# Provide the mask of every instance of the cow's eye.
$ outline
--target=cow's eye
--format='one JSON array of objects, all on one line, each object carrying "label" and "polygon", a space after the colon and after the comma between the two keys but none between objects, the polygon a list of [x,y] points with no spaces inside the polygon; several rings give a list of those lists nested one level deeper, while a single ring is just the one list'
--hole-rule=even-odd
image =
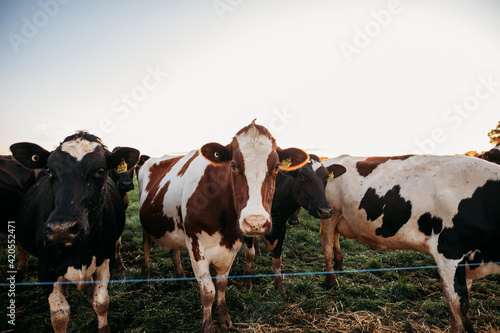
[{"label": "cow's eye", "polygon": [[53,176],[52,170],[49,168],[48,167],[45,171],[48,176],[51,177]]},{"label": "cow's eye", "polygon": [[279,162],[275,167],[275,171],[278,171],[280,167],[280,166]]},{"label": "cow's eye", "polygon": [[305,176],[304,175],[300,175],[299,178],[302,182],[303,181],[305,180]]},{"label": "cow's eye", "polygon": [[100,168],[96,173],[96,176],[101,177],[102,177],[106,174],[106,170],[104,168]]},{"label": "cow's eye", "polygon": [[236,171],[237,169],[236,163],[235,162],[231,162],[231,166],[232,170]]}]

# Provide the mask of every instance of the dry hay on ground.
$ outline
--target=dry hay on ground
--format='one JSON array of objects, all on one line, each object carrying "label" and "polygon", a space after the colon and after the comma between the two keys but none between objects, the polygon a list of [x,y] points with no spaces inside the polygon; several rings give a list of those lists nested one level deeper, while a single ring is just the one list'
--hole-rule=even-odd
[{"label": "dry hay on ground", "polygon": [[291,333],[306,332],[357,333],[388,332],[417,332],[434,333],[449,332],[449,327],[444,331],[434,327],[430,328],[416,320],[408,319],[404,322],[399,322],[391,321],[391,318],[382,317],[376,314],[367,311],[345,312],[333,309],[324,313],[317,313],[313,315],[306,313],[299,307],[292,305],[281,315],[276,318],[276,325],[263,324],[237,325],[241,327],[246,326],[242,331],[246,332],[259,333],[293,332]]}]

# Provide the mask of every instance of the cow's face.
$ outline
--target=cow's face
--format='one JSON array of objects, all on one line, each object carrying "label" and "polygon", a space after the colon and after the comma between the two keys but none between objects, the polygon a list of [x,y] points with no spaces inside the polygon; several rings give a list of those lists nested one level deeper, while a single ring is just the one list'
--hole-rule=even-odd
[{"label": "cow's face", "polygon": [[326,219],[331,217],[332,209],[327,200],[325,193],[325,189],[330,173],[323,165],[320,161],[318,157],[314,155],[310,155],[310,161],[300,169],[287,173],[294,178],[292,190],[294,199],[299,203],[299,205],[307,209],[309,214],[317,218]]},{"label": "cow's face", "polygon": [[239,131],[228,146],[223,146],[217,143],[210,143],[203,146],[200,151],[207,159],[216,164],[227,163],[231,171],[231,184],[235,209],[238,215],[238,221],[240,229],[244,235],[251,236],[263,235],[270,232],[272,226],[270,217],[272,200],[274,194],[276,177],[279,168],[289,170],[303,166],[308,160],[308,154],[298,148],[291,148],[284,150],[278,148],[273,137],[265,127],[256,125],[255,121]]},{"label": "cow's face", "polygon": [[134,189],[133,181],[134,173],[134,167],[128,170],[124,169],[126,170],[121,169],[120,164],[118,167],[110,170],[108,170],[108,175],[111,179],[116,185],[121,195],[124,196],[128,192]]},{"label": "cow's face", "polygon": [[500,164],[500,144],[497,144],[494,148],[489,151],[485,152],[482,156],[485,160],[498,164]]},{"label": "cow's face", "polygon": [[94,226],[99,220],[99,215],[102,210],[104,202],[103,196],[108,189],[106,185],[107,177],[107,170],[116,168],[123,160],[132,167],[137,161],[140,152],[132,148],[122,148],[111,154],[98,138],[85,132],[80,132],[67,138],[54,152],[48,152],[35,144],[21,143],[10,146],[14,157],[22,164],[29,167],[46,167],[47,179],[51,193],[47,193],[47,199],[46,203],[54,208],[45,222],[43,230],[43,238],[45,242],[68,245],[81,241],[87,237]]}]

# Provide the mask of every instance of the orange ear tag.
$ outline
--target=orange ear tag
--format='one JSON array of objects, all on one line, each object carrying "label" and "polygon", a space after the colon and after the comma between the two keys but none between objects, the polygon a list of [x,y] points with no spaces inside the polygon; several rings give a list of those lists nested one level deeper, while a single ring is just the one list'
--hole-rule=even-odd
[{"label": "orange ear tag", "polygon": [[332,179],[334,178],[334,174],[332,170],[329,174],[329,177],[327,178]]},{"label": "orange ear tag", "polygon": [[128,168],[127,164],[123,158],[121,162],[118,166],[117,169],[117,173],[122,173],[126,172]]}]

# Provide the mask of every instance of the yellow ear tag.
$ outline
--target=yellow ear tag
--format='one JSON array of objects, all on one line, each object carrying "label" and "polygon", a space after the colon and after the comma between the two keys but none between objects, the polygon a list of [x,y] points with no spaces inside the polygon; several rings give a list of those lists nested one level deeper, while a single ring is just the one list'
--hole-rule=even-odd
[{"label": "yellow ear tag", "polygon": [[329,177],[327,178],[332,179],[334,178],[334,174],[332,170],[329,174]]},{"label": "yellow ear tag", "polygon": [[118,166],[117,169],[117,173],[121,173],[126,172],[128,167],[127,168],[127,164],[123,158],[121,162]]},{"label": "yellow ear tag", "polygon": [[291,158],[287,158],[289,159],[282,160],[280,163],[283,167],[287,168],[290,167],[291,163]]}]

